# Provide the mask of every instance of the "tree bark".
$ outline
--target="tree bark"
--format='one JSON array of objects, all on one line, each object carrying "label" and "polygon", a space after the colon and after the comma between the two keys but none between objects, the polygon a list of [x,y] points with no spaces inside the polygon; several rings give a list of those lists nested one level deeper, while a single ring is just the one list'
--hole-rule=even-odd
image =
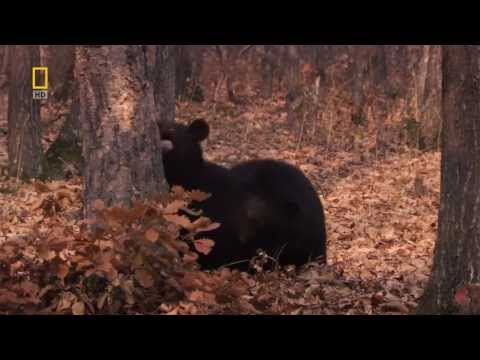
[{"label": "tree bark", "polygon": [[439,213],[439,231],[434,253],[433,270],[424,295],[419,305],[418,312],[439,314],[459,312],[458,308],[454,302],[454,294],[459,287],[480,282],[480,109],[479,105],[480,93],[480,46],[443,46],[443,127],[441,195],[441,205]]},{"label": "tree bark", "polygon": [[244,46],[232,45],[216,45],[215,48],[219,61],[221,70],[223,75],[219,85],[221,85],[223,79],[224,80],[227,88],[227,100],[235,105],[244,105],[245,101],[241,97],[236,94],[234,87],[238,76],[237,74],[238,68],[237,66],[239,61],[253,46],[251,45]]},{"label": "tree bark", "polygon": [[42,155],[40,118],[40,100],[33,100],[32,91],[32,67],[40,65],[40,52],[38,46],[28,46],[12,45],[9,49],[9,70],[8,79],[9,85],[8,108],[8,143],[9,165],[9,176],[16,177],[25,180],[38,177],[41,171]]},{"label": "tree bark", "polygon": [[418,86],[418,91],[417,106],[419,114],[420,132],[421,148],[432,149],[438,145],[438,137],[440,136],[441,114],[441,89],[442,85],[441,64],[442,60],[441,55],[441,46],[425,45],[423,48],[423,53],[419,62],[419,74],[417,78]]},{"label": "tree bark", "polygon": [[70,99],[73,91],[74,81],[75,45],[47,45],[41,47],[43,55],[42,61],[42,66],[46,66],[50,69],[49,78],[49,104],[53,100],[56,102],[65,103]]},{"label": "tree bark", "polygon": [[46,152],[43,160],[41,180],[55,180],[68,178],[73,175],[81,173],[82,164],[81,153],[81,145],[79,113],[78,87],[74,77],[75,57],[75,45],[47,45],[40,48],[42,66],[46,66],[51,70],[48,102],[42,104],[41,115],[43,122],[49,124],[55,121],[62,121],[63,124],[57,137]]},{"label": "tree bark", "polygon": [[301,107],[303,99],[300,83],[300,63],[297,45],[288,45],[286,50],[287,58],[286,64],[288,68],[286,75],[287,79],[287,94],[286,99],[287,117],[287,121],[290,126],[294,126],[301,118]]},{"label": "tree bark", "polygon": [[8,61],[8,52],[9,46],[3,44],[0,48],[0,128],[3,128],[5,125],[5,130],[6,132],[8,101],[8,67],[7,69]]},{"label": "tree bark", "polygon": [[274,73],[275,67],[273,55],[273,47],[276,45],[264,45],[263,50],[261,61],[261,75],[262,81],[261,94],[264,99],[271,99],[273,92],[273,87]]},{"label": "tree bark", "polygon": [[7,82],[7,75],[8,67],[7,69],[8,63],[8,47],[7,45],[4,45],[0,46],[0,89],[2,89],[6,86]]},{"label": "tree bark", "polygon": [[80,116],[83,144],[83,157],[85,162],[84,183],[85,216],[90,219],[94,214],[93,201],[100,198],[107,206],[116,205],[131,205],[133,199],[140,199],[168,190],[164,175],[160,144],[160,136],[156,120],[162,117],[156,113],[152,83],[149,78],[142,46],[128,45],[80,47],[76,48],[76,76],[79,82]]},{"label": "tree bark", "polygon": [[203,64],[203,58],[205,46],[195,45],[176,45],[174,57],[175,65],[175,91],[176,97],[182,99],[184,98],[199,102],[204,101],[204,93],[200,81],[200,77]]},{"label": "tree bark", "polygon": [[69,178],[74,175],[82,175],[83,164],[82,151],[81,124],[79,119],[80,113],[80,104],[78,84],[75,84],[70,95],[71,99],[71,103],[69,111],[57,137],[48,149],[44,156],[43,169],[41,179],[48,180],[56,180]]},{"label": "tree bark", "polygon": [[173,123],[175,119],[175,59],[174,55],[175,47],[174,45],[156,45],[154,80],[153,78],[154,89],[154,97],[157,110],[161,117],[159,120],[162,123]]}]

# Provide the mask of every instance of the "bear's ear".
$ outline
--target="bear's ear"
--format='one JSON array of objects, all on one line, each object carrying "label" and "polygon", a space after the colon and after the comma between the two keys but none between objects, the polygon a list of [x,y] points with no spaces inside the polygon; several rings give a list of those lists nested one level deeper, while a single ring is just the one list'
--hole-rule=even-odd
[{"label": "bear's ear", "polygon": [[189,126],[189,133],[193,136],[196,141],[200,142],[208,138],[209,134],[209,126],[207,122],[203,119],[195,119]]}]

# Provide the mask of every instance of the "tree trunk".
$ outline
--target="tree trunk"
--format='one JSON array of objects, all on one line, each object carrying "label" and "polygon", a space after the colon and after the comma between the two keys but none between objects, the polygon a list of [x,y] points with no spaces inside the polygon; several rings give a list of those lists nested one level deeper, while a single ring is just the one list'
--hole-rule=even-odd
[{"label": "tree trunk", "polygon": [[81,133],[80,112],[80,101],[79,97],[78,84],[76,84],[72,90],[71,96],[71,103],[69,111],[57,137],[50,146],[45,154],[41,179],[48,180],[52,180],[65,179],[75,175],[82,175],[83,166]]},{"label": "tree trunk", "polygon": [[235,105],[244,105],[245,103],[244,99],[237,95],[235,91],[234,86],[238,78],[238,68],[237,66],[239,61],[253,45],[242,46],[234,45],[216,45],[215,48],[219,61],[222,74],[222,79],[218,85],[219,87],[224,79],[227,91],[227,100]]},{"label": "tree trunk", "polygon": [[480,112],[479,102],[480,97],[480,69],[478,65],[480,57],[480,46],[443,46],[443,131],[441,197],[441,205],[439,213],[439,225],[438,238],[434,253],[433,269],[426,291],[419,305],[418,312],[439,314],[459,312],[459,308],[454,304],[454,293],[462,286],[480,282]]},{"label": "tree trunk", "polygon": [[9,84],[8,109],[8,143],[9,165],[9,176],[25,179],[35,178],[41,173],[42,153],[40,119],[40,100],[34,100],[32,94],[32,67],[40,65],[40,52],[38,46],[24,46],[14,45],[9,48],[9,71],[8,80]]},{"label": "tree trunk", "polygon": [[160,115],[156,113],[153,89],[147,70],[142,46],[130,45],[113,46],[79,46],[76,50],[76,76],[79,83],[80,105],[80,120],[82,128],[83,156],[85,162],[84,183],[85,216],[89,218],[93,216],[93,202],[97,199],[103,200],[106,205],[130,205],[135,198],[141,199],[168,190],[164,175],[160,144],[160,136],[156,120]]},{"label": "tree trunk", "polygon": [[153,80],[154,88],[154,97],[157,110],[161,117],[159,120],[162,123],[173,123],[175,119],[175,59],[174,55],[175,47],[174,45],[157,45],[156,47],[154,76]]},{"label": "tree trunk", "polygon": [[0,129],[4,128],[5,134],[6,134],[7,115],[8,103],[8,67],[7,69],[8,61],[8,52],[9,46],[3,44],[0,48]]},{"label": "tree trunk", "polygon": [[352,98],[353,102],[352,115],[352,121],[356,124],[362,124],[365,120],[364,107],[366,88],[366,80],[368,68],[367,60],[367,56],[365,46],[358,45],[354,45],[352,48],[352,55],[354,63],[353,83],[352,90]]},{"label": "tree trunk", "polygon": [[441,89],[442,85],[441,64],[441,46],[431,46],[427,45],[423,47],[423,54],[419,61],[420,71],[417,77],[418,87],[418,92],[417,105],[419,114],[420,130],[420,148],[432,149],[437,147],[440,134],[441,116]]},{"label": "tree trunk", "polygon": [[175,45],[175,91],[176,97],[181,99],[186,98],[194,101],[201,102],[204,100],[203,90],[200,83],[200,76],[203,63],[204,46],[194,45]]},{"label": "tree trunk", "polygon": [[274,45],[265,45],[263,51],[261,62],[261,75],[262,81],[261,94],[264,99],[271,99],[273,92],[274,66],[274,60],[273,56],[272,49]]},{"label": "tree trunk", "polygon": [[287,94],[286,98],[287,120],[289,125],[293,126],[300,121],[302,116],[301,107],[303,99],[300,82],[300,64],[297,46],[295,45],[288,45],[286,50],[287,54],[287,58],[286,65],[288,68],[286,75],[287,79]]},{"label": "tree trunk", "polygon": [[55,102],[66,103],[71,97],[73,91],[74,81],[75,45],[47,45],[41,47],[43,55],[41,60],[42,66],[46,66],[50,69],[49,78],[49,104],[54,100]]},{"label": "tree trunk", "polygon": [[55,121],[61,121],[63,124],[57,137],[45,154],[40,178],[44,180],[64,179],[81,173],[82,162],[81,155],[81,145],[79,113],[78,87],[74,77],[75,57],[75,46],[71,45],[41,46],[41,58],[42,66],[46,66],[51,70],[48,102],[44,103],[41,109],[42,121],[50,125]]},{"label": "tree trunk", "polygon": [[8,47],[7,45],[3,45],[1,46],[0,47],[0,90],[6,87],[7,81],[7,73],[8,67],[7,69],[8,63]]}]

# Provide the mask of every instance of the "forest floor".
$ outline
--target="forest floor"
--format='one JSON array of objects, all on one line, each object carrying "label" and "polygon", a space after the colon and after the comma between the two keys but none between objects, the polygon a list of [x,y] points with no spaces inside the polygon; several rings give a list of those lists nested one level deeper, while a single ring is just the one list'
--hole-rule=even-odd
[{"label": "forest floor", "polygon": [[[180,103],[176,117],[181,121],[204,117],[210,124],[211,134],[204,147],[206,159],[228,166],[248,159],[265,158],[282,159],[302,169],[315,186],[326,210],[328,241],[328,265],[310,264],[301,269],[286,269],[269,273],[260,273],[248,278],[249,290],[244,296],[244,306],[233,310],[225,302],[222,306],[195,304],[164,307],[166,313],[233,313],[292,314],[404,314],[414,312],[429,275],[437,226],[437,216],[439,204],[440,156],[438,152],[399,151],[380,158],[362,157],[352,152],[327,152],[312,141],[299,142],[299,138],[287,126],[285,114],[278,110],[278,104],[271,102],[244,108],[237,112],[227,106],[216,108],[217,113],[213,114],[211,104]],[[40,210],[38,193],[33,185],[22,185],[12,192],[8,181],[0,179],[0,243],[27,235],[32,228],[43,222],[44,212]],[[55,182],[55,189],[67,188],[77,195],[64,197],[68,207],[61,215],[67,223],[76,221],[81,204],[81,184],[73,179],[69,182]],[[2,138],[0,150],[0,159],[4,159],[7,152]]]}]

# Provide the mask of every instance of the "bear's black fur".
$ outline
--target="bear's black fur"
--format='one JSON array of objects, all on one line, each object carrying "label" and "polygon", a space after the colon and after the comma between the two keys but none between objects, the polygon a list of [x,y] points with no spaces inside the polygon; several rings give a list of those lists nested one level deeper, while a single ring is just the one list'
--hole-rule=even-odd
[{"label": "bear's black fur", "polygon": [[179,185],[189,190],[196,189],[213,194],[210,198],[198,205],[209,218],[222,224],[218,229],[205,233],[205,237],[211,238],[216,242],[210,254],[206,256],[200,255],[199,262],[203,268],[213,268],[232,263],[237,263],[235,267],[245,270],[248,266],[248,260],[256,255],[258,248],[265,250],[267,254],[278,259],[281,265],[292,264],[301,265],[318,257],[326,257],[326,238],[324,214],[322,205],[312,185],[299,169],[280,161],[270,160],[258,160],[242,163],[229,170],[223,167],[204,160],[200,143],[207,138],[209,133],[208,124],[202,119],[197,119],[188,126],[175,123],[171,128],[161,131],[162,143],[166,144],[163,155],[166,178],[170,185]]},{"label": "bear's black fur", "polygon": [[313,186],[303,173],[295,167],[284,162],[273,160],[253,160],[239,164],[231,169],[231,174],[238,180],[245,191],[246,206],[246,218],[241,219],[244,223],[239,232],[240,241],[248,247],[261,248],[282,265],[293,264],[298,266],[320,257],[326,260],[326,234],[324,212],[322,204]]},{"label": "bear's black fur", "polygon": [[219,228],[201,235],[216,241],[212,250],[207,256],[199,254],[199,263],[204,269],[215,268],[245,259],[242,266],[236,266],[243,268],[248,265],[249,258],[245,248],[238,238],[235,226],[238,222],[240,208],[239,203],[243,200],[242,191],[228,169],[205,160],[202,153],[201,142],[207,138],[209,133],[209,125],[202,119],[196,119],[188,126],[176,123],[169,128],[161,130],[164,168],[167,181],[170,185],[179,185],[188,190],[200,190],[212,195],[206,200],[192,205],[203,211],[203,215],[209,217],[212,221],[222,223]]}]

